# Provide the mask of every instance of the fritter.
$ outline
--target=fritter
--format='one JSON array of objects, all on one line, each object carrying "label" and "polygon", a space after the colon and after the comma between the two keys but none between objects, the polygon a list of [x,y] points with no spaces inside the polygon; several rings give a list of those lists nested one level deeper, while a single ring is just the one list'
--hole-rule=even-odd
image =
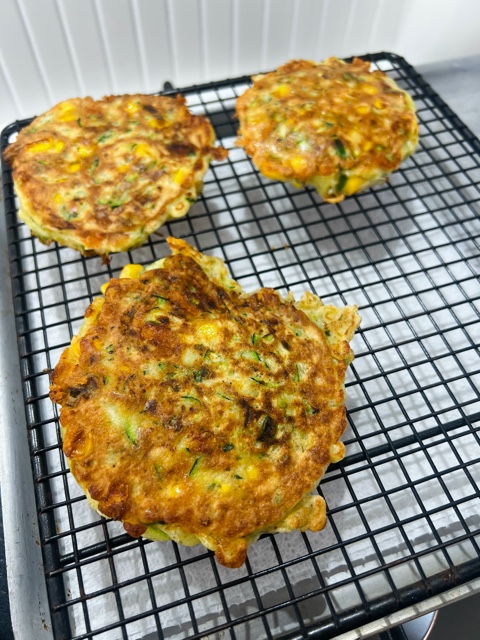
[{"label": "fritter", "polygon": [[338,202],[348,196],[382,182],[415,150],[418,140],[418,124],[412,97],[396,84],[394,80],[379,70],[370,71],[370,63],[357,58],[348,63],[332,57],[319,64],[305,60],[293,60],[270,73],[253,77],[253,84],[237,99],[236,110],[240,124],[237,144],[243,147],[261,173],[268,178],[289,182],[296,186],[312,185],[326,202]]},{"label": "fritter", "polygon": [[172,539],[187,545],[201,543],[213,551],[221,565],[238,568],[246,559],[247,545],[264,533],[296,530],[321,530],[327,521],[324,498],[314,492],[329,463],[343,458],[345,449],[339,439],[346,426],[344,377],[353,356],[349,343],[360,320],[354,305],[336,309],[308,291],[296,303],[291,293],[284,299],[273,289],[264,288],[249,294],[230,278],[222,260],[204,255],[180,239],[168,238],[173,254],[145,270],[140,265],[127,265],[118,279],[112,279],[86,311],[83,327],[63,354],[52,375],[50,398],[59,405],[64,449],[71,471],[95,509],[108,518],[120,519],[129,534],[160,540]]},{"label": "fritter", "polygon": [[33,234],[46,244],[55,241],[89,255],[107,255],[112,252],[124,251],[143,243],[149,235],[169,219],[184,216],[198,195],[211,159],[223,160],[227,153],[222,147],[215,147],[215,132],[207,118],[190,113],[182,96],[171,97],[136,94],[106,97],[96,101],[89,97],[72,99],[60,103],[32,121],[5,150],[4,157],[12,165],[14,182],[20,206],[19,216],[30,228]]}]

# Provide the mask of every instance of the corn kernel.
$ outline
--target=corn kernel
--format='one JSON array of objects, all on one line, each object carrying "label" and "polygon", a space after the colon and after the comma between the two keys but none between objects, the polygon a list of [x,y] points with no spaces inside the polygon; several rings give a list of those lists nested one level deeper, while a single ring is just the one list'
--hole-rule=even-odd
[{"label": "corn kernel", "polygon": [[182,489],[181,486],[177,485],[170,485],[167,489],[167,493],[169,497],[173,497],[171,498],[177,497],[182,493]]},{"label": "corn kernel", "polygon": [[370,110],[370,108],[368,105],[364,104],[361,104],[356,107],[357,114],[363,115],[367,114]]},{"label": "corn kernel", "polygon": [[29,145],[28,150],[32,153],[40,153],[46,151],[51,150],[53,146],[53,140],[50,139]]},{"label": "corn kernel", "polygon": [[250,480],[255,480],[258,478],[259,472],[258,468],[254,465],[250,465],[246,468],[245,473],[245,477]]},{"label": "corn kernel", "polygon": [[63,202],[63,198],[61,194],[60,193],[56,193],[54,197],[54,202],[57,204],[61,204]]},{"label": "corn kernel", "polygon": [[81,145],[78,145],[76,149],[77,155],[78,155],[82,158],[90,156],[94,151],[94,150],[93,146],[80,144]]},{"label": "corn kernel", "polygon": [[129,264],[124,266],[120,274],[119,278],[131,278],[131,279],[139,277],[143,271],[143,266],[138,264]]},{"label": "corn kernel", "polygon": [[363,145],[363,149],[364,151],[368,151],[372,149],[373,145],[373,143],[371,140],[367,140]]},{"label": "corn kernel", "polygon": [[80,170],[81,164],[78,162],[75,163],[70,163],[72,164],[68,165],[67,170],[69,173],[74,173]]},{"label": "corn kernel", "polygon": [[364,83],[360,85],[360,87],[362,92],[368,94],[373,95],[377,93],[377,89],[374,85],[366,83]]},{"label": "corn kernel", "polygon": [[280,98],[285,96],[286,95],[290,92],[290,89],[288,85],[284,84],[280,84],[275,88],[274,93],[275,96]]},{"label": "corn kernel", "polygon": [[223,495],[230,493],[232,489],[231,485],[229,484],[221,484],[219,488],[220,493],[225,494]]},{"label": "corn kernel", "polygon": [[360,177],[356,176],[351,176],[348,180],[342,192],[346,195],[351,195],[359,190],[365,183],[364,179]]},{"label": "corn kernel", "polygon": [[158,119],[153,117],[149,117],[146,122],[151,128],[159,129],[163,129],[165,127],[167,123]]},{"label": "corn kernel", "polygon": [[307,163],[304,157],[300,156],[295,156],[290,160],[290,164],[292,168],[295,172],[301,172],[305,170],[307,165]]},{"label": "corn kernel", "polygon": [[176,184],[181,185],[182,185],[185,179],[189,174],[189,173],[188,169],[182,168],[181,168],[174,174],[173,179]]},{"label": "corn kernel", "polygon": [[210,322],[206,322],[198,326],[197,331],[202,338],[206,339],[211,340],[217,337],[218,333],[218,326],[214,323]]},{"label": "corn kernel", "polygon": [[135,146],[134,153],[139,157],[152,157],[154,156],[154,152],[152,148],[148,145],[144,143],[140,143]]},{"label": "corn kernel", "polygon": [[136,113],[140,108],[139,104],[134,102],[129,102],[126,108],[127,112],[132,113]]},{"label": "corn kernel", "polygon": [[374,102],[374,107],[377,109],[382,109],[384,105],[383,106],[383,102],[379,99],[377,98]]},{"label": "corn kernel", "polygon": [[129,164],[122,164],[118,166],[117,167],[117,171],[121,173],[125,173],[129,170],[130,166]]},{"label": "corn kernel", "polygon": [[61,122],[67,122],[72,121],[78,118],[75,106],[68,102],[64,102],[59,105],[59,114],[57,120]]}]

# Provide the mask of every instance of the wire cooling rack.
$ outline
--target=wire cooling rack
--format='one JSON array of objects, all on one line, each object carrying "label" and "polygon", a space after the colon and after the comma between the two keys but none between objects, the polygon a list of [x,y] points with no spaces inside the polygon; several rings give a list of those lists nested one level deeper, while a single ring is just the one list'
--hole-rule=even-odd
[{"label": "wire cooling rack", "polygon": [[[411,93],[417,105],[421,135],[420,148],[386,184],[335,205],[322,203],[313,189],[298,189],[262,178],[241,149],[235,147],[234,102],[250,83],[247,77],[182,90],[192,111],[209,115],[223,145],[229,149],[229,161],[211,165],[202,195],[187,217],[170,223],[139,249],[115,256],[107,266],[98,258],[84,259],[70,249],[40,244],[17,218],[10,168],[2,167],[17,333],[39,525],[53,631],[55,639],[114,638],[330,638],[480,576],[479,317],[480,143],[406,61],[395,55],[383,53],[366,57]],[[130,538],[117,523],[99,518],[89,507],[64,463],[56,411],[48,397],[49,373],[81,323],[85,309],[102,285],[128,262],[147,263],[166,255],[165,235],[181,236],[205,252],[223,257],[234,276],[247,291],[265,285],[298,295],[309,288],[329,304],[357,304],[364,321],[352,344],[357,356],[347,375],[348,428],[345,436],[346,458],[329,469],[320,487],[328,506],[328,525],[323,532],[265,536],[250,549],[245,567],[230,571],[216,564],[211,553],[199,547],[188,548]],[[27,122],[12,123],[2,134],[2,150]]]}]

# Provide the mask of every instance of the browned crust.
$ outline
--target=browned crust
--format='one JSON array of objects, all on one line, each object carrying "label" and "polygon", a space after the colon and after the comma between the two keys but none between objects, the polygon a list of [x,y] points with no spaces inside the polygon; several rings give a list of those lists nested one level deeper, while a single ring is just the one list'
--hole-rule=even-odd
[{"label": "browned crust", "polygon": [[[136,279],[125,278],[109,282],[103,306],[93,303],[85,313],[96,320],[78,343],[78,351],[66,349],[52,375],[51,399],[61,405],[60,418],[64,431],[63,447],[73,474],[104,515],[123,521],[128,532],[140,536],[149,524],[179,525],[184,531],[213,540],[218,559],[229,567],[243,563],[248,538],[281,520],[314,488],[332,458],[331,445],[337,442],[346,427],[343,382],[346,366],[353,356],[347,342],[331,350],[322,330],[301,311],[268,288],[249,295],[214,284],[187,250],[167,258],[162,268],[148,271]],[[316,503],[292,517],[298,528],[320,529],[325,523],[323,503]],[[346,363],[331,354],[344,355]]]},{"label": "browned crust", "polygon": [[[313,183],[313,178],[354,174],[364,176],[372,174],[386,175],[398,167],[406,156],[406,148],[413,150],[418,137],[418,125],[412,100],[391,78],[379,70],[371,71],[369,62],[356,58],[350,64],[332,57],[320,63],[304,60],[292,60],[275,71],[255,78],[253,84],[237,99],[236,110],[240,123],[237,144],[245,149],[261,172],[268,177],[292,182],[297,185]],[[343,198],[341,187],[337,194],[333,193],[330,200]]]},{"label": "browned crust", "polygon": [[89,97],[72,99],[59,104],[37,118],[19,133],[17,140],[6,148],[3,156],[12,166],[15,185],[22,207],[20,214],[42,241],[48,243],[54,240],[78,250],[87,255],[122,251],[142,243],[148,235],[170,217],[185,214],[199,192],[201,181],[211,159],[225,159],[226,151],[215,145],[215,133],[207,118],[189,112],[184,97],[136,95],[109,96],[97,101]]}]

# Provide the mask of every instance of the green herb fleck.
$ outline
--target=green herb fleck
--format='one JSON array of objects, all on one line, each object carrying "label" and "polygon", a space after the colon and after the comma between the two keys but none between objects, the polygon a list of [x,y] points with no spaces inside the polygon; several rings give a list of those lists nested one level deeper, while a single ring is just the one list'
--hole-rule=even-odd
[{"label": "green herb fleck", "polygon": [[230,443],[228,443],[223,446],[223,450],[224,452],[228,452],[234,449],[234,445]]},{"label": "green herb fleck", "polygon": [[206,369],[203,368],[199,370],[193,372],[193,376],[196,383],[202,382],[207,373]]},{"label": "green herb fleck", "polygon": [[319,410],[318,408],[314,407],[312,407],[304,398],[303,403],[304,404],[306,413],[310,415],[314,415],[318,414]]},{"label": "green herb fleck", "polygon": [[234,478],[239,480],[243,479],[243,477],[237,474],[234,474]]},{"label": "green herb fleck", "polygon": [[69,221],[76,218],[78,214],[74,210],[73,212],[69,211],[65,205],[62,205],[60,209],[60,214],[63,219],[67,221]]},{"label": "green herb fleck", "polygon": [[200,457],[196,458],[189,472],[189,476],[191,476],[194,472],[197,467],[198,464],[200,460]]},{"label": "green herb fleck", "polygon": [[109,139],[112,135],[112,133],[111,131],[107,131],[97,139],[97,143],[102,143]]},{"label": "green herb fleck", "polygon": [[119,207],[123,205],[126,199],[124,195],[119,198],[111,198],[108,202],[108,204],[112,210]]},{"label": "green herb fleck", "polygon": [[348,175],[341,173],[337,185],[337,192],[341,192],[345,186],[346,183],[348,179]]},{"label": "green herb fleck", "polygon": [[196,402],[196,403],[201,404],[201,402],[198,398],[191,396],[185,395],[180,397],[182,397],[182,399],[184,399]]},{"label": "green herb fleck", "polygon": [[216,395],[228,401],[233,401],[233,399],[224,395],[219,392],[217,392]]},{"label": "green herb fleck", "polygon": [[341,138],[334,138],[335,149],[338,156],[342,159],[346,159],[347,157],[347,152],[345,147],[343,143],[340,139]]},{"label": "green herb fleck", "polygon": [[127,425],[125,429],[125,433],[129,440],[135,445],[137,444],[137,440],[135,431],[131,425]]}]

